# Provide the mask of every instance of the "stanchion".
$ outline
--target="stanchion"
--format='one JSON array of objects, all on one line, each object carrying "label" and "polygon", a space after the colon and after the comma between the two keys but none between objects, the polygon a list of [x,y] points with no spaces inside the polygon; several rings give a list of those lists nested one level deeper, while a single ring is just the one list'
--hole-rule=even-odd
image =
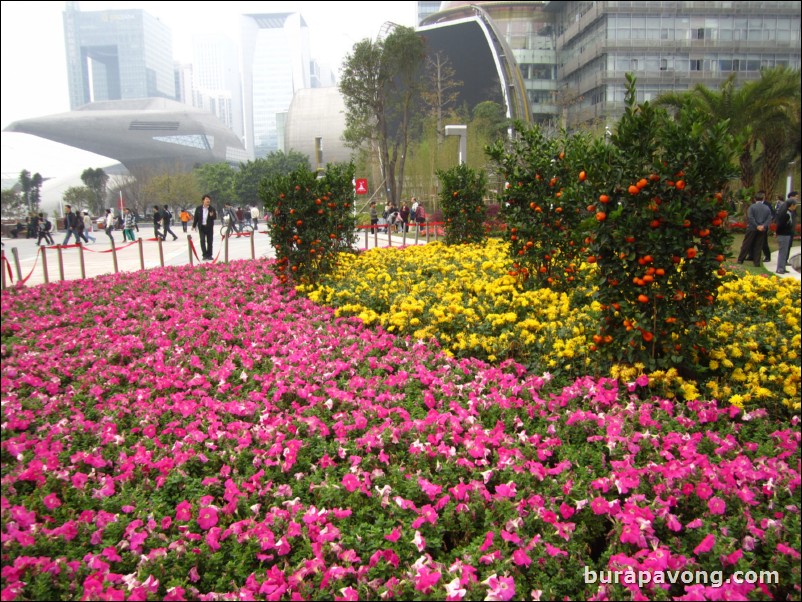
[{"label": "stanchion", "polygon": [[140,262],[141,270],[145,269],[144,255],[143,246],[143,241],[141,237],[137,239]]},{"label": "stanchion", "polygon": [[255,259],[255,242],[254,240],[255,236],[255,232],[256,231],[252,232],[250,237],[251,255],[252,260]]},{"label": "stanchion", "polygon": [[416,222],[415,229],[415,245],[419,244],[418,243],[420,229],[418,224]]},{"label": "stanchion", "polygon": [[229,258],[229,252],[228,254],[229,248],[228,244],[229,240],[229,236],[224,236],[224,243],[223,241],[224,249],[224,263],[228,264]]},{"label": "stanchion", "polygon": [[119,270],[118,265],[118,260],[117,256],[116,245],[113,237],[111,237],[112,255],[113,259],[114,273],[117,274]]},{"label": "stanchion", "polygon": [[159,237],[157,235],[157,239],[159,254],[160,266],[164,268],[164,263],[163,244],[162,246],[163,240]]},{"label": "stanchion", "polygon": [[368,229],[365,229],[365,250],[367,250],[369,245],[369,233]]},{"label": "stanchion", "polygon": [[189,263],[191,267],[194,266],[194,262],[192,250],[192,239],[191,234],[188,234],[187,237],[188,251]]},{"label": "stanchion", "polygon": [[60,281],[64,281],[65,279],[64,277],[63,258],[61,245],[57,245],[57,253],[59,273]]},{"label": "stanchion", "polygon": [[22,281],[22,276],[20,263],[18,250],[15,246],[12,250],[12,254],[14,259],[15,269],[17,276],[17,281],[20,282]]},{"label": "stanchion", "polygon": [[2,272],[0,275],[0,287],[3,291],[7,288],[6,277],[6,268],[7,260],[5,256],[5,252],[3,249],[0,253],[0,272]]},{"label": "stanchion", "polygon": [[42,246],[41,248],[43,268],[43,273],[45,285],[49,283],[49,276],[46,256],[47,246]]},{"label": "stanchion", "polygon": [[86,275],[84,257],[84,251],[83,247],[79,242],[79,259],[81,275],[81,279],[86,279]]},{"label": "stanchion", "polygon": [[426,242],[429,243],[430,237],[430,231],[428,223],[426,226]]},{"label": "stanchion", "polygon": [[390,247],[394,246],[392,244],[392,232],[390,224],[388,223],[386,227],[386,229],[388,237],[388,246]]},{"label": "stanchion", "polygon": [[374,236],[374,247],[378,247],[378,228],[374,228],[373,232]]}]

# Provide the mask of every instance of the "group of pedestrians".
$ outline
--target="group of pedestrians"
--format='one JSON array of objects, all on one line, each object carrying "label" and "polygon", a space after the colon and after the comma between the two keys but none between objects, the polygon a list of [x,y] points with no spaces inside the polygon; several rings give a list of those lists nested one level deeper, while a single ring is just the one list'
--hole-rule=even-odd
[{"label": "group of pedestrians", "polygon": [[392,230],[398,232],[409,232],[410,221],[417,226],[419,231],[426,220],[425,210],[415,197],[411,197],[411,206],[403,201],[399,209],[392,200],[387,204],[380,219],[375,201],[371,201],[369,208],[369,213],[372,232]]},{"label": "group of pedestrians", "polygon": [[768,245],[768,235],[772,222],[776,227],[776,233],[778,244],[777,274],[785,274],[788,257],[797,221],[795,209],[799,201],[799,191],[789,191],[786,201],[779,200],[773,208],[768,201],[764,191],[759,191],[755,196],[754,202],[750,206],[747,213],[747,230],[737,260],[737,264],[743,264],[745,260],[751,260],[756,268],[761,266],[761,258],[765,256],[765,260],[770,260],[770,251]]},{"label": "group of pedestrians", "polygon": [[91,240],[92,244],[96,242],[96,238],[92,235],[93,227],[92,221],[88,211],[84,210],[82,215],[77,212],[73,212],[70,204],[64,206],[64,215],[66,235],[62,245],[67,245],[71,236],[74,237],[75,243],[80,243],[81,239],[88,244]]}]

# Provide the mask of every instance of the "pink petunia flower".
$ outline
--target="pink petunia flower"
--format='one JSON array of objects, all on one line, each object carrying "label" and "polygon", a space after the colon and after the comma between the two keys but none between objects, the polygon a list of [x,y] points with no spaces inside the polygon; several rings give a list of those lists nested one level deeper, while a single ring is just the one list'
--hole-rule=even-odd
[{"label": "pink petunia flower", "polygon": [[791,556],[793,558],[799,559],[801,555],[798,551],[785,544],[781,543],[777,543],[776,548],[779,552],[785,555]]},{"label": "pink petunia flower", "polygon": [[426,542],[424,538],[420,533],[420,532],[416,530],[415,535],[412,542],[416,547],[419,552],[422,552],[426,546]]},{"label": "pink petunia flower", "polygon": [[514,564],[521,566],[529,567],[532,562],[531,558],[529,557],[523,549],[516,549],[512,554],[511,558]]},{"label": "pink petunia flower", "polygon": [[699,554],[708,552],[712,549],[715,544],[715,539],[716,539],[714,534],[708,534],[700,543],[694,550],[694,554],[699,555]]},{"label": "pink petunia flower", "polygon": [[61,502],[56,493],[51,493],[43,498],[43,504],[50,510],[57,508],[63,504]]},{"label": "pink petunia flower", "polygon": [[488,586],[488,593],[484,600],[495,601],[506,601],[512,599],[515,595],[515,585],[513,577],[498,577],[495,573],[482,583]]},{"label": "pink petunia flower", "polygon": [[723,515],[726,510],[726,504],[721,498],[717,497],[713,497],[708,500],[708,508],[711,514],[718,515]]},{"label": "pink petunia flower", "polygon": [[446,595],[446,600],[449,602],[460,600],[464,598],[468,591],[461,586],[459,577],[455,577],[452,581],[445,585]]},{"label": "pink petunia flower", "polygon": [[218,514],[215,508],[207,506],[199,510],[197,522],[201,529],[207,530],[217,525],[218,521]]},{"label": "pink petunia flower", "polygon": [[348,473],[342,478],[342,484],[345,489],[349,492],[353,492],[359,488],[360,484],[359,480],[354,474]]},{"label": "pink petunia flower", "polygon": [[191,504],[186,500],[184,500],[176,506],[176,511],[175,520],[177,521],[186,522],[192,519]]}]

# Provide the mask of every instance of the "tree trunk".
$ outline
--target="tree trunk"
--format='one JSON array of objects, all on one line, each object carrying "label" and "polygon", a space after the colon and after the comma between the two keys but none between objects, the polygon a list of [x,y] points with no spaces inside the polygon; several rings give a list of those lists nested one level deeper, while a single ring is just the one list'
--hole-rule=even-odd
[{"label": "tree trunk", "polygon": [[773,203],[774,193],[780,173],[780,165],[782,157],[785,151],[785,143],[784,136],[778,135],[770,138],[764,141],[763,161],[761,172],[761,184],[763,189],[766,193],[766,198]]}]

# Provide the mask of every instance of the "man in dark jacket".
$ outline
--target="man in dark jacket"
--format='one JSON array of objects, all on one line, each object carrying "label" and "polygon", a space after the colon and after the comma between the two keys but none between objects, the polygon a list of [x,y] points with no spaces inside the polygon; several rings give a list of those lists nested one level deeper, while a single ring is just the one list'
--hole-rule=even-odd
[{"label": "man in dark jacket", "polygon": [[764,237],[767,235],[772,218],[772,212],[770,206],[764,202],[765,198],[765,191],[760,191],[755,195],[755,200],[748,210],[748,223],[745,237],[740,250],[737,260],[738,264],[743,264],[744,260],[749,252],[751,251],[753,263],[755,267],[760,267]]},{"label": "man in dark jacket", "polygon": [[786,274],[786,264],[792,243],[796,222],[796,209],[799,199],[799,193],[796,191],[791,191],[788,195],[787,201],[782,204],[776,212],[775,221],[777,226],[776,233],[779,247],[778,252],[777,267],[776,274]]},{"label": "man in dark jacket", "polygon": [[217,216],[215,208],[211,206],[211,199],[209,195],[204,195],[202,201],[202,205],[197,207],[195,211],[192,229],[194,232],[197,228],[199,232],[201,250],[203,260],[213,260],[213,245],[214,223]]},{"label": "man in dark jacket", "polygon": [[178,239],[170,227],[172,222],[173,217],[171,212],[169,210],[167,205],[164,205],[162,211],[162,220],[164,231],[163,239],[165,239],[168,233],[172,235],[174,241]]},{"label": "man in dark jacket", "polygon": [[72,212],[71,205],[64,205],[64,214],[65,228],[67,233],[63,242],[62,245],[67,245],[71,236],[74,236],[76,243],[79,243],[81,238],[77,227],[80,220],[80,216]]}]

